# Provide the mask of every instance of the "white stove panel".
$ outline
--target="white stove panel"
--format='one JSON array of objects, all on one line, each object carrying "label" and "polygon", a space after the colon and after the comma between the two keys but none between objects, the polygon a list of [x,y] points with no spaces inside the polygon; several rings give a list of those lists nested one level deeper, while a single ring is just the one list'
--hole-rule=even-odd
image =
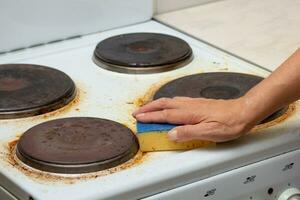
[{"label": "white stove panel", "polygon": [[[137,165],[122,171],[105,176],[94,178],[77,180],[70,184],[64,181],[40,180],[25,174],[7,162],[5,156],[8,151],[7,144],[30,127],[45,121],[57,118],[76,116],[91,116],[111,119],[125,124],[134,130],[134,120],[131,115],[136,106],[133,102],[148,92],[153,85],[190,74],[215,71],[226,71],[248,73],[267,77],[268,72],[255,66],[229,55],[165,26],[153,21],[74,39],[0,55],[0,63],[27,63],[51,66],[65,72],[75,81],[80,92],[79,102],[64,112],[46,117],[40,116],[14,120],[0,120],[0,172],[1,186],[20,199],[48,200],[57,199],[84,200],[110,199],[115,200],[138,199],[188,184],[252,163],[290,151],[298,149],[300,145],[299,121],[300,113],[296,112],[282,123],[259,131],[255,134],[240,139],[240,140],[220,145],[212,149],[199,149],[183,152],[168,152],[150,153],[144,161]],[[131,32],[159,32],[174,35],[183,39],[190,44],[194,52],[194,60],[185,67],[164,73],[142,75],[122,74],[105,70],[95,65],[92,61],[93,50],[99,41],[111,36]]]},{"label": "white stove panel", "polygon": [[294,192],[289,194],[291,196],[296,194],[300,195],[300,191],[295,188],[300,188],[300,149],[283,155],[271,158],[266,160],[217,175],[200,181],[195,183],[190,184],[152,196],[142,200],[180,200],[184,199],[193,200],[197,200],[201,199],[206,200],[272,200],[287,200],[289,198],[279,199],[282,193],[292,188],[296,189]]}]

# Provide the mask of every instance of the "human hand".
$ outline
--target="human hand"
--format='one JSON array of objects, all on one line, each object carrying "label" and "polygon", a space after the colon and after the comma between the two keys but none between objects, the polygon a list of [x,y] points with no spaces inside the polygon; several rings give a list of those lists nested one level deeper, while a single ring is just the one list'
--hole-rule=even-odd
[{"label": "human hand", "polygon": [[222,142],[232,140],[237,138],[249,131],[257,123],[254,119],[253,115],[242,98],[230,100],[219,100],[198,98],[180,97],[176,97],[174,98],[162,98],[149,103],[143,106],[133,113],[133,115],[138,121],[147,123],[152,122],[177,124],[181,125],[173,129],[168,133],[169,139],[178,142],[193,140],[205,140],[217,142]]}]

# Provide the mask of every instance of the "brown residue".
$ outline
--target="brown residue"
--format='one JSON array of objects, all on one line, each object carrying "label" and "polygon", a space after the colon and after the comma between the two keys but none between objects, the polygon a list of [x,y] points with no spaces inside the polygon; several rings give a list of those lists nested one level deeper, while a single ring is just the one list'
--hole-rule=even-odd
[{"label": "brown residue", "polygon": [[202,71],[198,73],[194,73],[188,74],[190,73],[184,74],[179,75],[181,76],[169,77],[163,79],[165,80],[162,80],[150,86],[146,93],[136,98],[133,102],[133,104],[137,107],[141,107],[141,106],[146,104],[153,100],[153,97],[156,91],[160,88],[167,83],[176,79],[191,75],[199,74],[204,72]]},{"label": "brown residue", "polygon": [[266,128],[276,125],[283,122],[295,113],[297,109],[297,102],[290,104],[287,111],[284,114],[277,118],[271,121],[266,123],[260,124],[254,127],[251,131],[251,133],[258,133],[256,132]]},{"label": "brown residue", "polygon": [[148,103],[153,100],[153,97],[156,91],[165,84],[173,80],[175,80],[170,78],[168,79],[164,79],[164,80],[154,84],[150,86],[150,88],[148,89],[146,93],[141,96],[140,96],[134,100],[133,104],[138,107],[139,107],[146,104],[147,103]]},{"label": "brown residue", "polygon": [[217,70],[224,71],[228,71],[230,69],[227,67],[222,67]]},{"label": "brown residue", "polygon": [[10,165],[24,174],[30,178],[41,183],[45,184],[60,183],[69,184],[73,184],[79,181],[84,181],[101,177],[121,171],[138,165],[142,163],[147,160],[148,154],[143,152],[139,151],[134,158],[118,166],[105,170],[96,172],[80,174],[62,174],[46,172],[35,169],[28,166],[21,162],[17,157],[15,153],[17,143],[20,138],[17,138],[10,142],[9,142],[7,147],[8,153],[6,156],[6,159],[9,164]]},{"label": "brown residue", "polygon": [[[52,117],[55,116],[66,113],[67,112],[74,108],[81,100],[82,99],[82,95],[81,90],[80,92],[78,88],[76,94],[76,95],[74,99],[68,104],[65,106],[61,108],[48,113],[42,114],[44,115],[35,116],[35,118],[39,118],[40,117],[44,119],[47,119]],[[79,109],[77,108],[74,110],[79,111]]]}]

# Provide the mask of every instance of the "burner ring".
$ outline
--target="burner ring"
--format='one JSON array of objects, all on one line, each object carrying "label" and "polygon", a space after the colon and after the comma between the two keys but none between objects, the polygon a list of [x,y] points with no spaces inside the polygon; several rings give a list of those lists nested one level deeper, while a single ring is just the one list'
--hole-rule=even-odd
[{"label": "burner ring", "polygon": [[193,56],[190,57],[183,61],[176,63],[176,67],[172,64],[168,64],[159,66],[146,67],[135,67],[134,69],[131,67],[122,66],[113,64],[112,63],[104,62],[98,59],[97,59],[94,55],[93,60],[98,66],[101,66],[101,68],[108,69],[106,70],[122,73],[131,74],[147,74],[165,72],[177,69],[182,67],[186,65],[192,61],[193,57]]},{"label": "burner ring", "polygon": [[70,77],[63,72],[56,69],[38,65],[20,64],[5,64],[0,66],[0,119],[8,119],[32,116],[41,114],[55,110],[66,105],[74,99],[76,95],[76,88],[74,83]]},{"label": "burner ring", "polygon": [[140,74],[145,73],[153,73],[167,71],[181,67],[191,61],[193,53],[191,47],[183,40],[174,36],[156,33],[131,33],[129,34],[119,35],[108,38],[98,43],[94,52],[93,59],[96,64],[101,67],[109,70],[124,73]]},{"label": "burner ring", "polygon": [[163,97],[167,97],[171,98],[177,96],[184,96],[196,98],[207,98],[209,97],[215,99],[229,99],[238,98],[242,96],[249,90],[258,83],[264,79],[257,76],[245,74],[226,72],[212,72],[210,73],[204,73],[191,75],[176,79],[162,86],[154,95],[154,100]]},{"label": "burner ring", "polygon": [[78,173],[87,173],[107,169],[121,164],[134,157],[139,148],[138,140],[132,131],[123,125],[116,122],[105,119],[86,117],[72,117],[48,121],[31,128],[24,133],[17,144],[16,155],[21,161],[30,166],[37,169],[50,172],[71,174]]}]

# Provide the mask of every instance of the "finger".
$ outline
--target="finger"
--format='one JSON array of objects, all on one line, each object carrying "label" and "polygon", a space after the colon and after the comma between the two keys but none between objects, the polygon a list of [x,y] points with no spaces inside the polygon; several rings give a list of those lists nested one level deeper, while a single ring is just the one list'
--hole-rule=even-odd
[{"label": "finger", "polygon": [[178,142],[180,142],[193,140],[201,138],[200,135],[201,133],[198,126],[196,129],[196,125],[183,125],[185,126],[181,126],[174,128],[168,132],[168,135],[169,139]]},{"label": "finger", "polygon": [[160,98],[160,99],[153,101],[141,107],[137,110],[134,113],[133,111],[133,116],[136,116],[138,114],[148,112],[156,111],[166,109],[176,108],[176,105],[178,105],[178,101],[175,100],[170,98]]},{"label": "finger", "polygon": [[189,101],[194,99],[190,97],[179,96],[177,96],[172,99],[182,101]]},{"label": "finger", "polygon": [[[138,114],[135,116],[137,120],[146,123],[153,122],[162,123],[181,124],[188,124],[192,123],[191,119],[196,119],[194,118],[193,118],[190,111],[186,111],[179,109],[163,109],[165,110],[157,111],[142,113]],[[198,123],[198,121],[196,121],[192,124]]]},{"label": "finger", "polygon": [[227,132],[228,130],[221,125],[205,123],[199,123],[201,124],[194,125],[190,125],[180,126],[175,128],[171,130],[168,134],[169,139],[174,141],[181,142],[193,140],[201,140],[217,142],[223,142],[235,139],[238,138],[236,134],[229,133]]},{"label": "finger", "polygon": [[185,108],[187,107],[192,108],[190,107],[199,108],[197,109],[201,108],[205,108],[207,105],[208,99],[201,98],[197,98],[185,97],[177,96],[179,97],[174,97],[173,99],[179,102],[181,102],[182,103],[178,104],[178,108]]}]

